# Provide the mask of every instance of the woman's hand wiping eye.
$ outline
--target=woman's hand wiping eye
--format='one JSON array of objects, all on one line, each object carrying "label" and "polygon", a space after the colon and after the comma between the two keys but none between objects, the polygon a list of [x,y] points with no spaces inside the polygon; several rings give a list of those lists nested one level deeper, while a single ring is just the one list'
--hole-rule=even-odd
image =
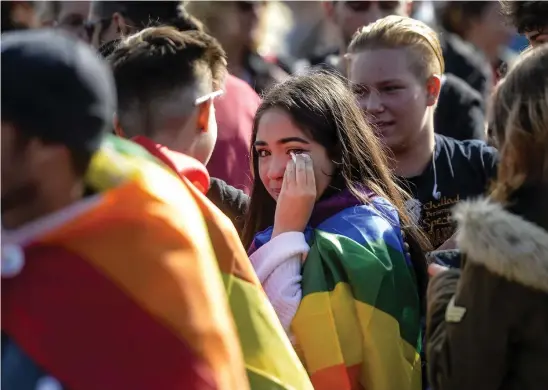
[{"label": "woman's hand wiping eye", "polygon": [[291,152],[291,158],[287,164],[280,194],[277,200],[274,225],[273,237],[285,232],[296,231],[303,232],[308,224],[317,196],[315,179],[312,159],[308,154]]}]

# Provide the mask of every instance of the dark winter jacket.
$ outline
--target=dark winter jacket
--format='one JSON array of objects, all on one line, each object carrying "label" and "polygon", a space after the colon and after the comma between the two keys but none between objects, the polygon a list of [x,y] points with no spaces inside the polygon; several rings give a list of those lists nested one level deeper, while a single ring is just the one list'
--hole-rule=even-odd
[{"label": "dark winter jacket", "polygon": [[540,191],[530,191],[521,196],[506,209],[499,205],[485,200],[464,203],[456,207],[455,216],[459,226],[457,242],[465,260],[461,270],[452,270],[439,274],[430,281],[427,297],[428,301],[427,324],[427,354],[430,385],[434,390],[503,390],[548,390],[548,235],[547,228],[548,206]]}]

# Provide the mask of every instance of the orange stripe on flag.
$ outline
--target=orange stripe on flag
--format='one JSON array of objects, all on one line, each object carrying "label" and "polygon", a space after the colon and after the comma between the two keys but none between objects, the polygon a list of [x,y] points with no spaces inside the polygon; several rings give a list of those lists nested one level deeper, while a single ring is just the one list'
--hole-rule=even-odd
[{"label": "orange stripe on flag", "polygon": [[201,193],[190,185],[189,187],[204,217],[221,272],[232,275],[251,283],[261,290],[263,290],[259,281],[230,219],[217,208]]},{"label": "orange stripe on flag", "polygon": [[365,388],[359,383],[359,381],[361,370],[361,364],[355,365],[348,367],[342,364],[340,365],[333,366],[317,371],[311,375],[311,380],[315,390],[361,390]]},{"label": "orange stripe on flag", "polygon": [[[80,255],[113,281],[156,319],[188,344],[200,356],[221,373],[227,368],[227,362],[237,365],[241,360],[240,347],[234,335],[235,331],[227,305],[219,301],[219,297],[226,297],[222,280],[200,211],[186,185],[174,177],[167,178],[168,173],[155,168],[151,173],[164,186],[159,186],[152,181],[129,181],[106,193],[103,200],[96,207],[43,238],[42,242],[59,245]],[[90,231],[94,232],[94,239],[90,241]],[[243,389],[248,386],[244,383],[240,383]],[[217,277],[218,283],[211,282]],[[225,371],[225,375],[233,375]]]}]

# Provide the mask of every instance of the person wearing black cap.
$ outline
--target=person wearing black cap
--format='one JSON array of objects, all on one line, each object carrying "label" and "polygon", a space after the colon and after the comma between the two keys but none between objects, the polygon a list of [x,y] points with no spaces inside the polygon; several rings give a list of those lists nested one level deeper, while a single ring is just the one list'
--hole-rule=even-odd
[{"label": "person wearing black cap", "polygon": [[115,89],[112,74],[103,61],[99,61],[91,50],[62,35],[46,30],[30,31],[6,34],[2,38],[2,65],[1,69],[2,85],[1,113],[2,117],[2,223],[4,228],[13,229],[42,216],[60,210],[83,196],[84,188],[82,177],[88,167],[92,155],[97,149],[112,122],[116,101]]},{"label": "person wearing black cap", "polygon": [[70,36],[56,31],[30,30],[3,34],[1,49],[1,194],[2,210],[1,277],[2,313],[1,388],[10,390],[164,389],[212,390],[248,388],[243,359],[219,270],[195,191],[139,146],[110,134],[116,98],[113,76],[105,62],[85,44]]}]

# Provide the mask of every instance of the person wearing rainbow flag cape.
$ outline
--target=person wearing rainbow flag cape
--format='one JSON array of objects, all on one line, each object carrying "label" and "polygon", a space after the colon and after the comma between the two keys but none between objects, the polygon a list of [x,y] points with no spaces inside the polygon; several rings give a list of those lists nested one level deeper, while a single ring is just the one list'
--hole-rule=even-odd
[{"label": "person wearing rainbow flag cape", "polygon": [[308,372],[315,389],[421,390],[421,321],[426,281],[426,263],[421,248],[428,241],[412,226],[404,206],[404,192],[396,185],[379,142],[371,126],[366,123],[351,91],[338,76],[326,73],[313,73],[292,78],[274,87],[264,96],[255,118],[253,133],[252,162],[254,182],[244,236],[245,243],[250,245],[249,254],[258,276],[279,318]]},{"label": "person wearing rainbow flag cape", "polygon": [[229,303],[237,330],[251,389],[313,389],[310,381],[265,295],[237,233],[229,218],[205,196],[210,186],[210,178],[204,165],[213,151],[217,132],[213,99],[221,93],[226,70],[225,53],[215,39],[200,31],[180,32],[171,27],[156,27],[143,30],[122,40],[107,59],[111,63],[118,91],[117,134],[132,136],[132,141],[142,146],[184,181],[192,183],[194,194],[204,216],[223,279]]},{"label": "person wearing rainbow flag cape", "polygon": [[[2,40],[2,346],[2,389],[190,389],[194,390],[247,389],[250,383],[262,383],[264,388],[285,388],[263,362],[268,359],[257,350],[254,356],[255,367],[266,368],[251,375],[245,369],[242,353],[223,282],[234,285],[242,306],[254,304],[255,285],[236,280],[242,271],[235,264],[218,260],[210,242],[211,226],[217,225],[220,235],[227,225],[204,213],[203,200],[195,187],[137,144],[108,134],[115,108],[114,82],[110,70],[86,45],[58,32],[37,30],[3,35]],[[269,339],[277,327],[254,328],[252,323],[276,314],[268,307],[238,324],[269,347],[277,347]]]}]

